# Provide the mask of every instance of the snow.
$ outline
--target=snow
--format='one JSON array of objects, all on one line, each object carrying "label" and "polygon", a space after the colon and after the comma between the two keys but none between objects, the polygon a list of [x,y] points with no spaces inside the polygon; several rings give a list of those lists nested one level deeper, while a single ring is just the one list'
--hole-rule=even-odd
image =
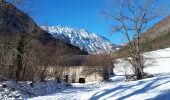
[{"label": "snow", "polygon": [[107,39],[94,33],[91,33],[87,31],[84,29],[80,29],[68,27],[60,25],[61,26],[51,26],[47,27],[45,26],[41,26],[41,28],[47,31],[52,34],[55,38],[65,40],[65,41],[70,43],[71,44],[80,48],[82,48],[83,47],[85,51],[89,52],[87,53],[97,54],[103,52],[109,52],[114,51],[114,48],[120,48],[120,46],[112,43]]},{"label": "snow", "polygon": [[1,86],[0,87],[0,100],[4,100],[9,99],[15,100],[21,98],[23,99],[28,98],[40,96],[46,95],[54,93],[58,91],[61,91],[67,87],[68,89],[69,85],[62,82],[61,84],[60,82],[60,84],[53,80],[48,80],[44,82],[17,82],[10,80],[8,81],[0,82]]},{"label": "snow", "polygon": [[[152,64],[144,69],[145,71],[154,75],[154,77],[140,80],[136,81],[131,81],[125,82],[124,79],[125,79],[124,74],[127,73],[131,73],[131,71],[127,71],[125,70],[130,68],[129,64],[122,59],[118,59],[118,61],[115,65],[115,70],[116,76],[110,78],[110,81],[98,81],[84,84],[74,83],[71,87],[63,88],[60,90],[56,90],[56,92],[52,92],[47,94],[43,96],[40,95],[28,98],[28,100],[147,100],[169,100],[170,92],[170,48],[166,48],[168,49],[164,49],[145,53],[144,55],[149,58],[153,59],[145,62],[148,63],[152,62]],[[55,88],[57,86],[51,85]],[[47,87],[50,88],[51,86]]]},{"label": "snow", "polygon": [[[128,64],[121,59],[118,60],[120,61],[116,64],[115,69],[116,76],[112,77],[109,82],[101,82],[103,81],[97,82],[82,84],[75,83],[77,84],[72,84],[73,86],[64,90],[60,92],[57,92],[53,94],[31,98],[28,100],[147,100],[169,100],[170,90],[170,48],[166,48],[168,49],[164,49],[150,52],[144,54],[146,57],[150,57],[154,63],[149,66],[145,68],[145,72],[148,72],[154,75],[154,77],[140,80],[138,81],[132,81],[128,82],[122,81],[125,79],[124,74],[125,74],[125,68],[122,68],[122,66],[127,67]],[[146,61],[146,63],[148,62],[150,61]],[[126,72],[126,73],[130,73],[128,72]]]}]

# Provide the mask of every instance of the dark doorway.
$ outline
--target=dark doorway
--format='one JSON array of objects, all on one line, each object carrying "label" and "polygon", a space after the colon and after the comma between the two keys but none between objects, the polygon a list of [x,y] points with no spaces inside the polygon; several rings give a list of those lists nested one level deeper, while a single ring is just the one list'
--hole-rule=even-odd
[{"label": "dark doorway", "polygon": [[65,82],[68,83],[69,79],[68,75],[66,75],[65,78]]},{"label": "dark doorway", "polygon": [[79,83],[85,83],[85,78],[79,78]]}]

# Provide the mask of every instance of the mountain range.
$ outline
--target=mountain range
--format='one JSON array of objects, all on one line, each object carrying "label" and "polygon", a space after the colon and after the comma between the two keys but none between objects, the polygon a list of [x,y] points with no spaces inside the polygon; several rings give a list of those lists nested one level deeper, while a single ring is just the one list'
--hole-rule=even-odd
[{"label": "mountain range", "polygon": [[89,53],[93,54],[97,54],[105,52],[106,53],[113,52],[121,47],[121,46],[111,43],[109,40],[104,37],[98,35],[94,33],[91,33],[84,29],[73,28],[60,25],[58,26],[41,26],[41,28],[52,34],[56,39],[61,39],[65,41],[66,41],[66,42],[78,47],[82,50],[87,51]]}]

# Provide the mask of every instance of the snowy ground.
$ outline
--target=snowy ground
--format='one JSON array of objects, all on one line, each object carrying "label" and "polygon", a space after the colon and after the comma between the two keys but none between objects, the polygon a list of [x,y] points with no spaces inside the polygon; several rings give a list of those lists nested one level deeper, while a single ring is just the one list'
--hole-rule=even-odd
[{"label": "snowy ground", "polygon": [[144,71],[154,75],[154,77],[136,81],[125,82],[124,79],[125,79],[124,74],[127,73],[131,73],[130,66],[129,64],[121,59],[118,59],[115,68],[115,74],[117,75],[109,79],[112,81],[106,82],[97,82],[82,84],[77,84],[79,83],[72,84],[72,87],[67,87],[63,84],[59,84],[54,81],[48,81],[44,83],[40,82],[33,83],[25,82],[21,82],[20,84],[10,81],[5,82],[8,88],[2,88],[5,86],[0,86],[0,99],[8,100],[10,97],[14,98],[9,100],[11,100],[19,100],[15,98],[17,98],[21,96],[26,98],[29,100],[147,100],[169,100],[170,92],[170,48],[166,48],[168,49],[164,49],[150,52],[144,54],[146,58],[150,59],[145,61],[147,62],[145,64],[149,66],[144,69]]},{"label": "snowy ground", "polygon": [[126,82],[122,81],[124,80],[124,74],[128,64],[121,60],[119,60],[120,62],[116,64],[115,73],[118,74],[114,77],[112,77],[110,82],[96,82],[85,84],[73,84],[73,87],[68,88],[61,91],[49,95],[36,97],[32,98],[29,98],[29,100],[126,100],[148,100],[152,99],[157,100],[169,100],[170,92],[170,48],[166,48],[168,49],[164,49],[151,52],[145,53],[145,56],[151,59],[150,61],[147,61],[147,65],[151,65],[146,68],[145,67],[145,72],[150,72],[148,73],[154,74],[154,77],[137,81]]}]

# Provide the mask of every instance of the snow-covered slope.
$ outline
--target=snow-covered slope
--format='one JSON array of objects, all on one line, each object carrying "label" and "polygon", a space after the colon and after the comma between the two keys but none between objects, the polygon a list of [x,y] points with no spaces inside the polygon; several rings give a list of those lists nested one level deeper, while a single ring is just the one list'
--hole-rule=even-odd
[{"label": "snow-covered slope", "polygon": [[83,29],[79,29],[75,28],[65,27],[61,25],[59,26],[50,26],[52,27],[40,26],[45,30],[46,30],[54,36],[54,37],[64,40],[69,43],[73,45],[77,46],[82,49],[88,52],[89,53],[98,54],[96,53],[106,52],[110,52],[115,50],[116,49],[117,49],[121,47],[118,45],[112,44],[109,40],[105,38],[100,36],[93,33],[89,33],[89,32]]},{"label": "snow-covered slope", "polygon": [[66,89],[60,92],[57,92],[53,94],[49,95],[36,97],[35,98],[31,98],[28,100],[169,100],[170,92],[170,48],[166,48],[168,49],[164,49],[145,53],[146,56],[149,57],[153,58],[153,64],[150,66],[145,68],[145,71],[154,75],[154,77],[137,81],[124,82],[124,74],[126,69],[122,68],[122,65],[126,67],[130,66],[122,60],[117,64],[115,66],[115,74],[117,75],[111,78],[112,82],[97,82],[85,84],[73,84],[73,87],[71,88]]},{"label": "snow-covered slope", "polygon": [[[115,76],[110,78],[111,82],[102,82],[102,81],[90,83],[82,84],[77,83],[73,83],[71,87],[67,87],[63,84],[59,84],[54,81],[40,82],[31,83],[25,82],[15,83],[11,83],[11,81],[7,82],[6,83],[8,87],[1,86],[3,84],[0,84],[0,98],[2,100],[19,100],[17,99],[10,99],[13,98],[20,97],[20,96],[24,98],[23,100],[27,99],[30,100],[169,100],[170,92],[170,48],[159,50],[145,53],[144,56],[152,58],[153,64],[152,64],[148,67],[144,68],[144,71],[154,75],[154,77],[135,81],[124,82],[125,76],[125,72],[130,69],[128,69],[129,64],[122,60],[121,59],[119,63],[115,64]],[[30,93],[35,95],[30,95]],[[122,67],[126,67],[127,68],[122,68]],[[145,62],[148,63],[148,61]]]}]

